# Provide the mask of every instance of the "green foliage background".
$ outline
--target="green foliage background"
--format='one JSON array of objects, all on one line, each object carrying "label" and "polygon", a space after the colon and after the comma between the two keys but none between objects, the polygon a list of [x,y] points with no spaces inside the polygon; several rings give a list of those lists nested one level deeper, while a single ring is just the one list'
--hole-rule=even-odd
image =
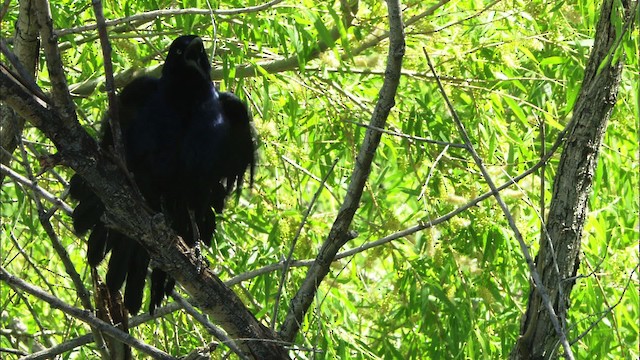
[{"label": "green foliage background", "polygon": [[[321,3],[305,0],[297,2],[285,1],[259,12],[215,16],[215,32],[210,15],[188,14],[156,18],[148,22],[121,24],[110,30],[115,71],[150,68],[161,63],[168,44],[179,34],[195,33],[204,37],[209,50],[215,45],[214,66],[224,70],[218,87],[233,91],[249,102],[260,138],[260,163],[252,190],[245,189],[238,202],[230,201],[207,258],[223,280],[277,262],[285,257],[316,190],[323,188],[294,250],[295,259],[313,259],[332,224],[344,196],[361,141],[382,84],[388,41],[366,43],[387,29],[386,7],[381,1],[361,0],[353,28],[340,25],[339,2]],[[420,137],[452,143],[462,142],[426,65],[423,49],[430,54],[459,115],[498,185],[532,167],[571,118],[600,10],[592,1],[451,1],[426,17],[419,17],[436,2],[409,1],[404,4],[407,48],[399,92],[387,128],[411,137],[384,135],[352,229],[360,234],[344,248],[351,249],[445,214],[489,190],[469,155],[462,149],[426,143]],[[335,262],[304,322],[294,354],[302,358],[505,359],[516,340],[529,289],[527,266],[499,207],[490,199],[442,224]],[[638,42],[628,37],[622,40],[628,56],[618,99],[601,150],[582,245],[580,277],[573,291],[568,323],[577,359],[638,359],[639,313],[638,289],[639,185],[638,130]],[[41,226],[31,190],[7,179],[0,193],[2,217],[1,261],[4,268],[72,305],[81,307],[73,286]],[[34,298],[16,292],[0,282],[1,347],[33,352],[90,332],[88,327]],[[549,201],[559,153],[540,171],[503,192],[528,243],[536,251],[541,225],[541,195]],[[213,340],[209,334],[181,311],[135,328],[132,335],[177,357]],[[272,319],[280,272],[269,272],[233,287],[261,321],[280,324],[307,268],[294,268],[287,278],[278,319]],[[102,58],[95,30],[60,36],[69,87],[79,89],[104,75]],[[105,0],[105,17],[113,20],[158,9],[207,8],[207,1]],[[88,288],[91,284],[83,240],[72,234],[70,216],[58,209],[51,221]],[[23,152],[18,148],[11,168],[26,175],[39,169],[37,156],[56,151],[37,130],[26,126]],[[95,19],[89,2],[53,1],[52,10],[56,29],[76,28]],[[98,90],[75,98],[80,120],[90,133],[97,135],[107,99],[100,80]],[[40,186],[64,199],[71,171],[60,167],[37,178]],[[262,71],[255,77],[238,77],[234,67],[246,64],[260,65],[290,57],[297,60],[294,66]],[[12,0],[2,23],[2,38],[11,39],[19,4]],[[213,9],[230,9],[262,4],[254,0],[210,2]],[[96,358],[98,354],[90,344],[66,354],[63,358]],[[41,57],[37,82],[47,90],[50,83]],[[318,58],[309,60],[317,40],[330,45]],[[337,41],[330,37],[332,27],[341,30]],[[546,128],[545,142],[540,138],[543,124]],[[218,350],[213,358],[222,358],[225,350]]]}]

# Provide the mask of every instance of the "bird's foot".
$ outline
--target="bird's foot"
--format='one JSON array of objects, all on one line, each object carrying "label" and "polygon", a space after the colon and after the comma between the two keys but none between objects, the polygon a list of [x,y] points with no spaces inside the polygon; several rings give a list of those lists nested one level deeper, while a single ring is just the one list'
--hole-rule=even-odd
[{"label": "bird's foot", "polygon": [[199,274],[202,274],[205,268],[207,268],[209,265],[208,261],[203,257],[201,250],[200,243],[199,240],[191,250],[192,253],[196,259],[196,268]]}]

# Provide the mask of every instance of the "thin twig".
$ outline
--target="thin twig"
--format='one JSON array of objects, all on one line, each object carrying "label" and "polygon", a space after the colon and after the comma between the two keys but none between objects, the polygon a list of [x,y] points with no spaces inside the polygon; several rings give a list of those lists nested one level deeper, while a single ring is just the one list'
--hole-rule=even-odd
[{"label": "thin twig", "polygon": [[97,318],[89,311],[76,308],[69,305],[39,288],[26,282],[19,278],[7,272],[4,267],[0,266],[0,279],[16,290],[20,289],[46,302],[52,307],[58,309],[71,316],[96,328],[114,338],[158,359],[176,360],[177,359],[158,349],[140,341],[128,334]]},{"label": "thin twig", "polygon": [[421,200],[425,195],[431,178],[435,172],[435,169],[437,165],[445,154],[447,153],[450,146],[446,145],[444,148],[433,161],[433,162],[429,169],[424,185],[423,185],[420,193],[417,198],[417,200]]},{"label": "thin twig", "polygon": [[565,350],[565,356],[570,360],[574,358],[572,351],[565,334],[559,322],[551,301],[540,276],[536,268],[527,246],[507,206],[500,195],[498,190],[485,167],[481,159],[475,150],[463,124],[462,124],[441,83],[425,48],[422,49],[428,64],[436,80],[439,90],[443,96],[452,117],[472,157],[482,173],[483,177],[489,186],[493,195],[504,213],[524,256],[531,273],[536,289],[542,297],[545,306],[550,315],[550,319],[559,338]]},{"label": "thin twig", "polygon": [[286,281],[287,274],[290,267],[294,251],[298,240],[316,201],[319,197],[329,177],[332,173],[339,159],[336,158],[324,177],[321,181],[320,185],[317,190],[307,208],[290,246],[289,252],[285,261],[284,262],[276,296],[276,299],[272,316],[271,329],[275,329],[281,297],[284,284]]},{"label": "thin twig", "polygon": [[[619,305],[621,304],[627,290],[630,286],[633,279],[634,273],[639,269],[640,265],[636,265],[629,275],[626,285],[625,285],[621,294],[616,302],[612,305],[608,306],[609,307],[602,312],[601,316],[591,324],[589,326],[586,330],[579,334],[576,338],[571,340],[571,345],[573,345],[579,341],[585,336],[601,321],[615,309]],[[622,340],[619,344],[623,344]]]},{"label": "thin twig", "polygon": [[427,138],[416,136],[385,129],[379,128],[371,125],[358,122],[350,120],[345,120],[345,122],[351,123],[361,127],[372,129],[391,135],[419,142],[423,142],[442,146],[466,149],[468,147],[464,144],[461,144],[442,141],[435,140]]},{"label": "thin twig", "polygon": [[[284,0],[273,0],[264,4],[249,7],[234,9],[221,9],[215,10],[194,8],[180,9],[155,10],[122,18],[106,21],[105,24],[107,27],[111,27],[122,24],[128,24],[136,22],[149,22],[161,17],[171,17],[181,15],[208,15],[212,13],[217,16],[236,15],[261,11],[271,7],[283,1]],[[98,24],[93,24],[72,28],[59,30],[54,33],[58,36],[62,36],[72,34],[76,34],[94,30],[98,28]]]},{"label": "thin twig", "polygon": [[37,193],[49,202],[62,209],[69,215],[73,213],[73,209],[65,202],[61,199],[57,197],[38,185],[37,183],[31,181],[7,166],[0,164],[0,172],[8,176],[16,182],[25,186]]},{"label": "thin twig", "polygon": [[174,290],[171,294],[171,296],[184,310],[201,324],[215,337],[222,343],[229,347],[240,359],[248,360],[250,359],[246,356],[232,339],[228,337],[226,333],[221,329],[213,324],[201,313],[191,305],[188,301],[183,298]]},{"label": "thin twig", "polygon": [[97,26],[103,57],[103,61],[105,73],[105,89],[107,94],[109,109],[108,108],[109,119],[109,123],[113,141],[114,152],[121,168],[126,171],[126,167],[124,164],[124,146],[119,118],[118,105],[115,89],[115,84],[113,70],[113,65],[111,56],[112,50],[107,31],[105,18],[103,13],[103,9],[101,0],[92,0],[92,5],[96,16]]}]

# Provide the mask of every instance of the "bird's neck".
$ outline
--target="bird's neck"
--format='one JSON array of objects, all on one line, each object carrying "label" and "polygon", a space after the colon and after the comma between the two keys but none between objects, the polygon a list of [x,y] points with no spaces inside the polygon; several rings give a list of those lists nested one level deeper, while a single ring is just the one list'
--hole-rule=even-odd
[{"label": "bird's neck", "polygon": [[163,82],[165,86],[163,90],[165,92],[167,100],[179,106],[192,107],[210,99],[215,92],[213,84],[210,80],[199,78],[187,78],[173,79],[169,78],[168,81]]}]

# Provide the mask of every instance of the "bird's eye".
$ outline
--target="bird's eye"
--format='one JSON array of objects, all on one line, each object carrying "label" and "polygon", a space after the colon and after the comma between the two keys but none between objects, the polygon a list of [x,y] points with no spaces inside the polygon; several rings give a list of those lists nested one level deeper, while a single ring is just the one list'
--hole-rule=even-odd
[{"label": "bird's eye", "polygon": [[179,50],[176,50],[177,55],[181,55],[182,54],[182,50],[178,49]]}]

